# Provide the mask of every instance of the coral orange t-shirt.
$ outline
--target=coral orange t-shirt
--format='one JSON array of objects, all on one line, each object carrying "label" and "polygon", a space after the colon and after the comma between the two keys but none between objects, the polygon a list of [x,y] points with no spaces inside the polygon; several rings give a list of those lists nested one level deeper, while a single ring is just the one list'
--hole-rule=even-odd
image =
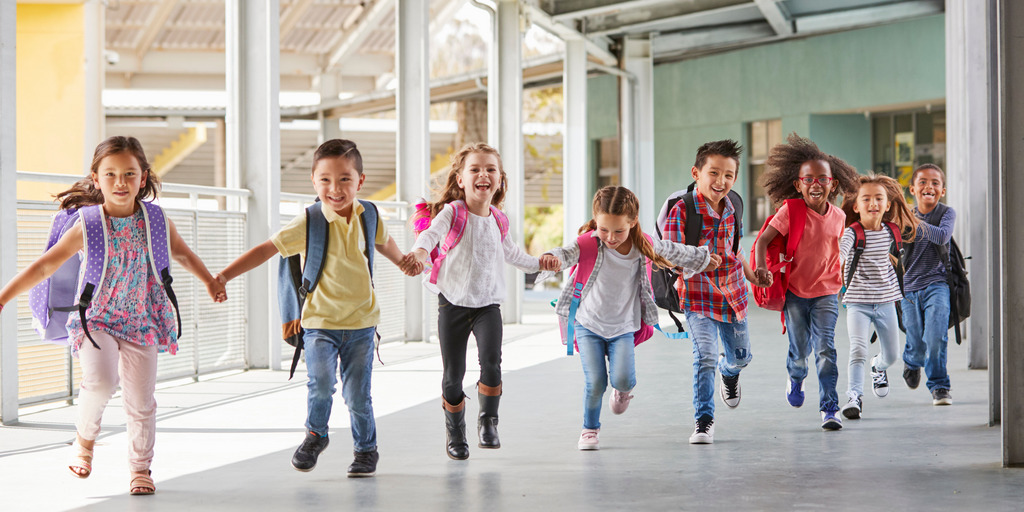
[{"label": "coral orange t-shirt", "polygon": [[[828,202],[828,209],[824,216],[809,208],[806,212],[806,222],[804,231],[789,269],[789,291],[800,297],[809,299],[838,293],[842,287],[839,251],[839,244],[845,224],[846,216],[841,209]],[[789,208],[785,203],[770,221],[770,225],[782,235],[788,235],[790,226]]]}]

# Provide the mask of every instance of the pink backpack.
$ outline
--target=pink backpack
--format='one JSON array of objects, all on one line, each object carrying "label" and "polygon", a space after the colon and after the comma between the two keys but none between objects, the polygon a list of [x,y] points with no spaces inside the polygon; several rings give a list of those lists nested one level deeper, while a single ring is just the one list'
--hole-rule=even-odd
[{"label": "pink backpack", "polygon": [[[574,328],[576,313],[581,299],[581,295],[586,283],[589,279],[595,265],[598,248],[598,242],[592,235],[592,230],[579,236],[576,241],[580,249],[578,263],[570,270],[573,289],[568,318],[559,317],[562,342],[567,348],[567,355],[573,355],[573,348],[576,344]],[[661,331],[671,339],[680,339],[688,337],[688,333],[684,332],[674,333],[665,333],[658,324],[651,326],[641,320],[641,326],[634,334],[634,346],[638,345],[651,338],[655,329]],[[649,283],[652,275],[652,263],[648,258],[645,267]],[[653,243],[653,239],[645,233],[644,235],[649,242]],[[652,295],[653,301],[653,288],[647,291]],[[573,343],[567,343],[571,339]]]},{"label": "pink backpack", "polygon": [[[430,271],[429,282],[436,285],[440,267],[448,252],[456,246],[462,239],[468,219],[468,208],[463,200],[458,200],[448,203],[453,207],[454,213],[451,227],[443,241],[431,251],[429,261],[431,267]],[[416,211],[414,215],[414,233],[418,235],[430,226],[431,218],[425,202],[416,204]],[[509,230],[509,222],[507,216],[492,204],[490,208],[491,214],[498,226],[502,242],[507,237]]]}]

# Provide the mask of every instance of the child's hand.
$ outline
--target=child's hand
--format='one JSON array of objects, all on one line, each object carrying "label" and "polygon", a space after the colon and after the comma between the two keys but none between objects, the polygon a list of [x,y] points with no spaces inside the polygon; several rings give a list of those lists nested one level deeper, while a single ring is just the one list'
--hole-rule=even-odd
[{"label": "child's hand", "polygon": [[539,264],[540,270],[549,271],[557,271],[561,269],[561,263],[560,259],[549,253],[545,253],[539,257]]},{"label": "child's hand", "polygon": [[403,256],[399,264],[399,267],[402,272],[409,276],[414,277],[422,273],[424,268],[423,264],[417,257],[415,252],[410,252]]},{"label": "child's hand", "polygon": [[213,301],[217,303],[223,302],[227,300],[226,290],[225,285],[227,281],[225,277],[218,272],[211,281],[207,282],[206,286],[208,293]]},{"label": "child's hand", "polygon": [[765,268],[758,268],[754,270],[754,275],[755,279],[754,282],[756,286],[763,287],[768,287],[772,285],[773,281],[773,277],[772,273]]},{"label": "child's hand", "polygon": [[707,272],[712,271],[718,268],[721,264],[722,260],[721,256],[714,253],[710,253],[710,260],[708,264],[702,271]]}]

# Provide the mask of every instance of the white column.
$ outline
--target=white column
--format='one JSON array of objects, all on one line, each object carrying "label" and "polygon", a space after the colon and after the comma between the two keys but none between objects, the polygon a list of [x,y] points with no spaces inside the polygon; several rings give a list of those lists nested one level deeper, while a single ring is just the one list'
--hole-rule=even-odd
[{"label": "white column", "polygon": [[[497,148],[501,155],[503,166],[508,178],[508,191],[504,203],[504,209],[508,214],[510,225],[509,237],[521,246],[523,242],[524,196],[524,181],[522,119],[522,34],[520,28],[520,8],[517,0],[497,0],[496,7],[495,39],[497,51],[497,62],[492,63],[492,70],[496,68],[498,75],[492,86],[498,87],[496,104],[488,104],[488,118],[496,120],[497,138]],[[503,308],[504,323],[519,323],[521,319],[521,306],[524,275],[517,269],[507,265],[506,282],[508,292]]]},{"label": "white column", "polygon": [[998,101],[993,103],[999,110],[999,122],[1000,132],[996,138],[1001,144],[999,152],[1000,164],[991,168],[990,173],[999,175],[1001,181],[1000,214],[999,230],[1001,257],[996,260],[1001,268],[1000,278],[1010,286],[1003,286],[1000,306],[1002,319],[1001,336],[1002,403],[1001,416],[1003,463],[1005,467],[1024,465],[1024,393],[1020,393],[1024,386],[1024,315],[1020,314],[1019,307],[1024,301],[1024,288],[1018,285],[1024,281],[1024,270],[1018,260],[1024,249],[1024,237],[1019,236],[1024,228],[1024,201],[1015,198],[1024,197],[1024,100],[1014,92],[1024,89],[1024,68],[1018,64],[1024,60],[1024,26],[1019,21],[1024,18],[1024,3],[1014,0],[998,0],[997,24],[989,32],[990,41],[998,41],[999,93]]},{"label": "white column", "polygon": [[582,39],[565,40],[565,53],[563,77],[564,130],[563,145],[563,206],[564,210],[563,245],[567,244],[576,237],[578,228],[588,219],[591,212],[589,192],[591,188],[589,184],[591,174],[588,167],[587,156],[588,143],[587,120],[587,55],[585,43]]},{"label": "white column", "polygon": [[85,91],[84,105],[85,111],[83,146],[83,162],[82,169],[87,169],[91,165],[94,149],[106,136],[105,129],[105,113],[102,101],[102,91],[104,87],[107,64],[105,54],[105,13],[104,2],[97,0],[88,0],[84,6],[84,39]]},{"label": "white column", "polygon": [[[340,77],[339,73],[334,72],[322,73],[318,78],[320,99],[321,104],[336,101],[340,90]],[[320,129],[318,143],[322,143],[328,140],[336,139],[342,137],[339,123],[341,119],[326,117],[328,111],[320,109],[318,113],[318,119],[320,123]]]},{"label": "white column", "polygon": [[[280,189],[279,38],[279,2],[275,0],[226,0],[226,45],[228,102],[226,111],[228,186],[240,186],[253,191],[247,205],[246,237],[249,246],[263,242],[279,229]],[[249,272],[247,277],[247,363],[249,367],[281,369],[280,318],[277,311],[276,296],[276,258]]]},{"label": "white column", "polygon": [[631,81],[625,78],[620,78],[620,117],[622,140],[622,183],[639,197],[640,208],[639,220],[644,231],[653,232],[659,205],[655,204],[654,177],[654,116],[653,93],[653,56],[650,38],[627,37],[623,40],[622,63],[621,68],[634,76],[633,87],[629,87]]},{"label": "white column", "polygon": [[[396,96],[396,107],[398,123],[397,142],[397,163],[396,180],[399,200],[407,202],[411,205],[428,196],[427,183],[430,173],[429,100],[429,4],[418,0],[399,0],[396,7],[396,65],[398,80]],[[427,341],[430,333],[428,307],[427,292],[419,279],[405,279],[406,311],[405,339]]]},{"label": "white column", "polygon": [[[16,2],[0,2],[0,282],[7,283],[16,274],[17,252],[16,222],[17,214],[16,157],[16,124],[15,120],[16,90],[16,62],[15,46],[16,38]],[[15,424],[18,420],[18,357],[17,301],[11,300],[0,314],[0,421],[5,425]]]}]

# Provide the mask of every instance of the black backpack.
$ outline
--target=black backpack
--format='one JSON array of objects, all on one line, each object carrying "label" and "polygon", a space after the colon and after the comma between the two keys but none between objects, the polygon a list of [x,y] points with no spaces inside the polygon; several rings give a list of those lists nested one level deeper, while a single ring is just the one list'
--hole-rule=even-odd
[{"label": "black backpack", "polygon": [[[969,281],[966,268],[966,260],[956,242],[951,237],[948,250],[944,245],[936,244],[936,249],[940,259],[946,268],[947,281],[950,291],[950,311],[948,328],[955,328],[955,340],[958,345],[962,343],[960,324],[970,316],[971,310],[971,294]],[[940,219],[944,216],[948,207],[944,204],[940,203],[936,205]]]},{"label": "black backpack", "polygon": [[[657,306],[667,311],[676,325],[679,332],[684,332],[683,324],[675,315],[675,313],[683,314],[680,304],[680,300],[675,284],[679,276],[672,268],[654,268],[652,272],[652,284],[655,302]],[[695,183],[691,183],[685,191],[680,190],[670,195],[661,209],[668,214],[679,201],[683,200],[686,210],[686,223],[684,228],[685,244],[698,247],[703,225],[702,215],[697,212],[694,196]],[[742,234],[743,204],[742,198],[734,191],[730,190],[727,196],[734,207],[735,229],[733,248],[734,254],[738,254],[740,241]],[[655,227],[659,238],[663,239],[660,222]]]}]

